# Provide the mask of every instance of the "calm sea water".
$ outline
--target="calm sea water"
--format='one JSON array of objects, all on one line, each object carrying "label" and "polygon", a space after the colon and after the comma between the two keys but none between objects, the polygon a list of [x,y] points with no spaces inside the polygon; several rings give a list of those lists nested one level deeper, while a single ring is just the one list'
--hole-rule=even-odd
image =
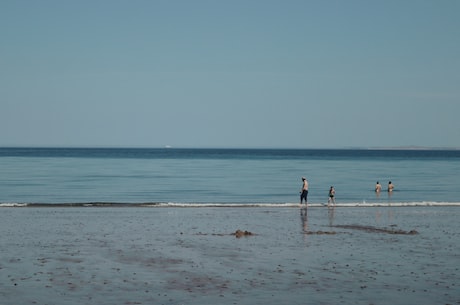
[{"label": "calm sea water", "polygon": [[[255,149],[172,149],[62,148],[0,148],[0,204],[4,206],[15,204],[58,204],[81,204],[99,202],[109,203],[196,204],[224,204],[281,205],[298,204],[302,176],[307,177],[310,187],[308,200],[310,204],[324,204],[327,200],[328,190],[331,185],[336,188],[336,200],[338,204],[450,204],[457,205],[460,201],[460,150],[319,150]],[[395,191],[390,197],[385,191],[378,198],[373,190],[375,183],[379,180],[384,190],[390,179],[395,185]]]}]

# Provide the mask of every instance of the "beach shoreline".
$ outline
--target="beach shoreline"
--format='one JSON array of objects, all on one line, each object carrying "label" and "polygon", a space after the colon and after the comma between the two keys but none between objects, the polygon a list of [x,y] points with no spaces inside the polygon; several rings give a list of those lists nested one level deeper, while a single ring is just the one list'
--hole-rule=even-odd
[{"label": "beach shoreline", "polygon": [[[302,206],[298,203],[190,203],[168,202],[143,202],[139,203],[131,202],[76,202],[54,203],[36,203],[14,202],[4,202],[0,204],[0,208],[81,208],[85,207],[92,208],[106,208],[104,207],[115,208],[119,207],[126,208],[213,208],[296,208],[305,207],[305,203]],[[385,207],[428,207],[433,206],[444,207],[460,207],[460,202],[435,202],[431,201],[409,202],[367,202],[339,202],[334,204],[322,203],[308,203],[307,208],[322,208],[331,206],[344,208],[349,207],[374,207],[378,208]]]},{"label": "beach shoreline", "polygon": [[[132,208],[66,208],[58,207],[53,209],[33,208],[1,209],[2,246],[0,264],[0,296],[5,304],[209,304],[340,304],[452,304],[460,301],[458,263],[460,250],[457,242],[460,232],[455,222],[460,211],[454,207],[426,207],[326,208],[299,209],[291,208],[219,208],[213,207],[184,209],[176,207],[154,209],[146,207]],[[414,235],[369,231],[348,227],[352,225],[369,226],[379,229],[417,231]],[[240,238],[235,237],[236,229],[252,233]],[[310,234],[322,231],[334,234]]]}]

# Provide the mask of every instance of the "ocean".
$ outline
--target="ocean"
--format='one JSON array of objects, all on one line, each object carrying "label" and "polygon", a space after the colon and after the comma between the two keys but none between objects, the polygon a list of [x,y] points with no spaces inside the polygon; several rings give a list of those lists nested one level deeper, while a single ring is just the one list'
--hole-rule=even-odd
[{"label": "ocean", "polygon": [[[0,148],[0,303],[6,305],[25,304],[62,305],[163,304],[167,305],[232,304],[314,304],[403,305],[460,304],[460,246],[459,207],[460,150],[362,150],[193,149],[37,148]],[[308,208],[299,208],[299,193],[304,175],[310,183]],[[330,185],[336,188],[336,206],[325,207]],[[378,198],[373,187],[378,180],[384,187]],[[385,190],[390,179],[396,190],[390,196]],[[237,231],[247,233],[238,239]]]},{"label": "ocean", "polygon": [[[75,205],[90,205],[96,203],[100,205],[167,205],[171,206],[224,205],[272,205],[290,206],[298,204],[302,176],[306,177],[309,183],[308,203],[312,206],[321,205],[327,202],[329,186],[335,186],[337,205],[460,205],[460,150],[398,150],[358,149],[216,149],[130,148],[0,148],[0,206],[50,204]],[[381,183],[383,191],[378,197],[373,190],[377,180]],[[389,195],[385,190],[389,180],[395,185],[395,191]]]}]

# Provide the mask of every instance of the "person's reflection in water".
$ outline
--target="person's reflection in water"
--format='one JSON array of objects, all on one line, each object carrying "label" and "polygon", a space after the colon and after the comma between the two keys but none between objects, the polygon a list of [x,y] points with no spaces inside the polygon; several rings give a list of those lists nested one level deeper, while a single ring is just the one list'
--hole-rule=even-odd
[{"label": "person's reflection in water", "polygon": [[305,208],[301,208],[300,211],[301,220],[303,233],[307,233],[308,231],[307,211],[307,210],[306,206]]},{"label": "person's reflection in water", "polygon": [[332,206],[328,207],[328,212],[329,226],[333,226],[333,223],[335,215],[335,206]]}]

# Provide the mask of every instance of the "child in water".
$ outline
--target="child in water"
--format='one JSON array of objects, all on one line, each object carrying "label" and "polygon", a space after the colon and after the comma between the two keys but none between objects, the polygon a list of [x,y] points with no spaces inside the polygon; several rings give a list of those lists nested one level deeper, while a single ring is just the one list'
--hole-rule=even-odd
[{"label": "child in water", "polygon": [[331,186],[329,191],[328,206],[332,203],[335,205],[335,190],[333,186]]}]

